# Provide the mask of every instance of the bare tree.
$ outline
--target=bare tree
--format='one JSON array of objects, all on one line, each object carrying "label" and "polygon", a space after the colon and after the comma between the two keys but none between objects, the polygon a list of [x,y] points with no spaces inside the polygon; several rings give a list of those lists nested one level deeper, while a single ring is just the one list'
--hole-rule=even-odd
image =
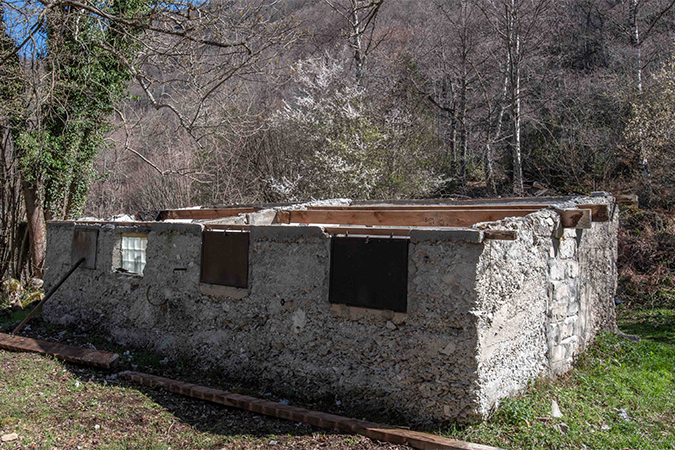
[{"label": "bare tree", "polygon": [[523,69],[532,53],[541,50],[540,46],[545,35],[542,31],[551,26],[555,19],[546,15],[555,3],[551,0],[486,0],[483,7],[484,14],[490,22],[495,32],[501,38],[504,58],[504,66],[508,83],[508,99],[510,104],[512,139],[511,149],[512,181],[512,191],[514,195],[519,196],[524,194],[523,177],[522,124],[523,117],[522,110],[523,95],[522,82]]},{"label": "bare tree", "polygon": [[329,6],[345,20],[348,25],[347,40],[352,51],[353,55],[356,85],[361,84],[367,58],[370,53],[376,46],[373,37],[375,29],[375,23],[384,0],[324,0]]}]

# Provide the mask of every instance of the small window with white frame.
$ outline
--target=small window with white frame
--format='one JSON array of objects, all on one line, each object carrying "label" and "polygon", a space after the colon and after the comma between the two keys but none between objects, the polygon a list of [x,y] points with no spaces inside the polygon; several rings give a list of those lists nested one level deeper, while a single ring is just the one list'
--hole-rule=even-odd
[{"label": "small window with white frame", "polygon": [[142,275],[146,264],[147,234],[139,233],[126,233],[122,235],[121,244],[121,269],[130,273]]}]

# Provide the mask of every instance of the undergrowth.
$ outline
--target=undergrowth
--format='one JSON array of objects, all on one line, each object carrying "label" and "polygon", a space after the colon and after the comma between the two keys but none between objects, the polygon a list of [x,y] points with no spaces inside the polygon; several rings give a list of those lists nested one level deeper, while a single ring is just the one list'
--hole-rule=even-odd
[{"label": "undergrowth", "polygon": [[620,218],[618,262],[619,270],[619,282],[617,296],[628,308],[633,310],[663,308],[675,308],[675,221],[672,215],[664,212],[642,210],[635,207],[622,209]]}]

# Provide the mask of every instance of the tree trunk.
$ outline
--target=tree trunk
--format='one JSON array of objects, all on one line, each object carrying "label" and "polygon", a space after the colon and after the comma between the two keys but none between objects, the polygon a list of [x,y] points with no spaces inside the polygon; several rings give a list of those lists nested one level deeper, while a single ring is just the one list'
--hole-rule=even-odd
[{"label": "tree trunk", "polygon": [[22,186],[25,202],[30,242],[30,247],[31,257],[33,264],[33,275],[42,279],[46,252],[46,224],[43,204],[38,194],[38,189],[33,185],[22,182]]},{"label": "tree trunk", "polygon": [[461,81],[460,89],[459,121],[459,143],[460,147],[459,162],[459,177],[461,186],[466,186],[467,182],[467,168],[468,150],[467,127],[466,123],[467,101],[466,97],[467,89],[467,77],[466,70],[464,70],[463,77]]},{"label": "tree trunk", "polygon": [[504,114],[506,109],[508,90],[508,83],[509,79],[508,72],[508,64],[505,64],[503,73],[504,75],[502,93],[499,102],[499,112],[495,120],[494,129],[494,134],[491,134],[492,130],[488,129],[486,144],[486,150],[484,167],[485,169],[486,185],[489,196],[496,196],[497,192],[496,183],[492,159],[492,145],[500,139]]},{"label": "tree trunk", "polygon": [[524,192],[523,184],[522,165],[521,134],[521,109],[520,86],[520,39],[516,0],[511,0],[511,9],[509,18],[511,23],[511,46],[512,50],[510,56],[511,72],[511,87],[513,110],[513,150],[512,154],[513,170],[513,194],[516,196],[522,196]]},{"label": "tree trunk", "polygon": [[356,85],[360,87],[363,73],[363,60],[362,49],[361,34],[362,32],[356,5],[352,6],[352,22],[354,37],[353,47],[355,66],[355,77]]},{"label": "tree trunk", "polygon": [[[652,200],[652,187],[648,164],[648,158],[643,139],[643,130],[641,124],[638,130],[639,140],[638,147],[639,191],[638,193],[639,203],[642,208],[650,208]],[[636,85],[638,96],[638,102],[642,94],[643,90],[642,79],[641,44],[638,23],[638,0],[630,0],[629,9],[629,19],[631,30],[631,42],[634,54],[634,68]]]}]

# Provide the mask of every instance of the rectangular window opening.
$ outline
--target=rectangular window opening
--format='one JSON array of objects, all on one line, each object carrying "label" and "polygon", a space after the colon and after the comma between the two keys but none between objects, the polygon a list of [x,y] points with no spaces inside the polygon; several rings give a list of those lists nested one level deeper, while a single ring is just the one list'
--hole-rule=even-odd
[{"label": "rectangular window opening", "polygon": [[134,274],[142,275],[146,264],[147,234],[131,233],[127,234],[123,234],[121,241],[121,268],[125,271]]},{"label": "rectangular window opening", "polygon": [[248,274],[249,232],[241,231],[205,231],[203,234],[200,282],[208,284],[214,284],[242,288],[248,288]]},{"label": "rectangular window opening", "polygon": [[85,258],[85,260],[80,266],[80,268],[92,269],[96,269],[97,244],[98,236],[98,229],[89,229],[75,228],[73,235],[73,243],[71,251],[71,265],[76,264],[81,258]]},{"label": "rectangular window opening", "polygon": [[409,238],[355,237],[349,237],[333,237],[331,241],[329,302],[367,308],[407,312],[408,247]]}]

